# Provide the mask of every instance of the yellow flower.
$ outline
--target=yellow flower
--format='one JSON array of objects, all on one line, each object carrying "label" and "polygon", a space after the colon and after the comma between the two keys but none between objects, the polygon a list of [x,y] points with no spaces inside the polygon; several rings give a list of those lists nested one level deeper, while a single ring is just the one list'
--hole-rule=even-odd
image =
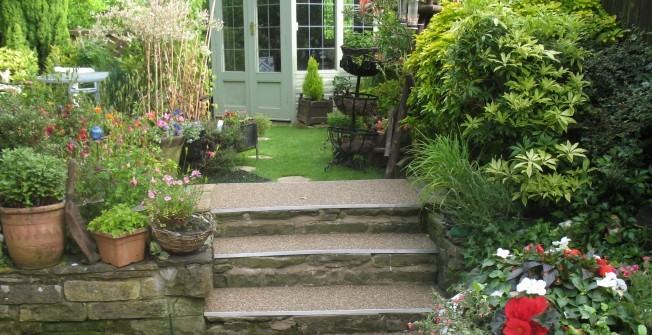
[{"label": "yellow flower", "polygon": [[114,115],[109,113],[108,112],[105,116],[107,119],[112,120],[114,119]]}]

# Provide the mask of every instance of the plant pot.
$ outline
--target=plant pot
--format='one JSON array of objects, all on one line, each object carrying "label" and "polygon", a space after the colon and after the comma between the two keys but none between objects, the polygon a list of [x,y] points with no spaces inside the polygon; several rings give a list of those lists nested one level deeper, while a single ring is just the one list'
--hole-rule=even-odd
[{"label": "plant pot", "polygon": [[64,213],[65,201],[60,203],[46,206],[26,208],[8,208],[0,207],[0,219],[2,223],[2,229],[9,254],[17,267],[23,269],[39,269],[55,265],[60,261],[64,248]]},{"label": "plant pot", "polygon": [[94,236],[98,246],[101,260],[106,263],[113,265],[117,267],[122,267],[132,263],[138,262],[144,259],[147,234],[147,230],[143,228],[139,228],[132,233],[125,233],[115,238],[111,235],[102,233],[95,231],[91,232]]},{"label": "plant pot", "polygon": [[327,114],[333,111],[333,102],[331,99],[325,100],[320,100],[304,99],[302,94],[300,94],[298,105],[297,120],[305,125],[322,124],[326,123],[327,119]]},{"label": "plant pot", "polygon": [[344,55],[340,61],[340,67],[348,73],[356,76],[363,77],[373,76],[379,73],[378,62],[374,60],[370,57],[364,56],[357,56],[359,57]]},{"label": "plant pot", "polygon": [[192,253],[196,251],[202,247],[209,236],[211,236],[216,227],[212,220],[208,219],[203,215],[193,215],[191,220],[198,220],[194,222],[201,228],[197,230],[189,232],[180,232],[170,231],[159,227],[156,223],[150,222],[150,227],[152,231],[152,236],[162,249],[172,254],[180,255]]},{"label": "plant pot", "polygon": [[160,142],[160,146],[162,150],[163,157],[171,160],[178,164],[179,162],[182,150],[185,140],[185,136],[173,136],[171,137],[165,137],[161,138]]}]

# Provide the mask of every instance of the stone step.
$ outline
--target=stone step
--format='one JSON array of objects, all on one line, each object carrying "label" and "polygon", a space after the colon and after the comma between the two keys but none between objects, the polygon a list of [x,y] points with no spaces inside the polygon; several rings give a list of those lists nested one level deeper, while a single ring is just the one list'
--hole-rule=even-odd
[{"label": "stone step", "polygon": [[321,234],[336,233],[381,233],[385,232],[404,233],[412,233],[423,232],[424,228],[420,222],[421,207],[412,205],[399,206],[377,205],[361,205],[357,207],[349,207],[337,205],[332,207],[317,206],[297,208],[215,210],[211,211],[218,221],[218,225],[215,236],[222,237],[231,237],[261,235]]},{"label": "stone step", "polygon": [[432,287],[426,284],[414,285],[343,285],[312,287],[293,286],[288,287],[238,288],[214,289],[207,298],[204,316],[208,319],[207,334],[283,334],[288,333],[321,334],[385,332],[398,332],[407,330],[407,322],[424,318],[433,308]]},{"label": "stone step", "polygon": [[438,250],[426,234],[406,234],[384,233],[376,234],[362,233],[360,234],[330,234],[284,235],[220,238],[214,239],[213,283],[215,287],[252,287],[297,285],[314,286],[355,284],[434,283],[437,277],[436,259]]}]

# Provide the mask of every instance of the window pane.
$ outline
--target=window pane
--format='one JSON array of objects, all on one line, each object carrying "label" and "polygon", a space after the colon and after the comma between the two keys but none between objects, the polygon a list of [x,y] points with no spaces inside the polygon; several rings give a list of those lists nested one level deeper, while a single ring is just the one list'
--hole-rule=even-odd
[{"label": "window pane", "polygon": [[[308,59],[312,54],[320,64],[319,69],[335,69],[335,5],[333,0],[297,0],[297,4],[296,8],[299,27],[296,32],[297,48],[297,70],[306,70]],[[278,46],[272,43],[273,49]]]},{"label": "window pane", "polygon": [[277,52],[280,48],[280,6],[278,0],[268,0],[263,3],[259,1],[257,6],[258,20],[257,38],[258,60],[258,72],[281,72],[281,53]]},{"label": "window pane", "polygon": [[244,54],[244,28],[243,5],[243,0],[229,0],[224,2],[223,9],[223,17],[224,25],[223,29],[224,43],[224,63],[226,71],[245,71]]}]

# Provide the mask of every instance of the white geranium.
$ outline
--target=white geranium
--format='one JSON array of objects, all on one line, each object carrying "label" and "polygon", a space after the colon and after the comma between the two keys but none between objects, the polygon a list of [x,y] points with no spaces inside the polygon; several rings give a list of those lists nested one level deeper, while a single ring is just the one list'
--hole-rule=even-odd
[{"label": "white geranium", "polygon": [[567,229],[570,228],[572,224],[572,220],[567,220],[562,222],[560,222],[559,225],[561,228]]},{"label": "white geranium", "polygon": [[509,250],[504,249],[500,248],[498,248],[495,255],[504,259],[505,258],[509,257],[511,255]]},{"label": "white geranium", "polygon": [[531,279],[526,277],[521,280],[521,282],[517,285],[516,290],[519,292],[524,292],[527,294],[546,295],[546,282],[542,280]]},{"label": "white geranium", "polygon": [[571,240],[571,239],[567,237],[564,237],[559,241],[552,242],[553,245],[556,246],[555,251],[559,251],[568,249],[568,245]]}]

